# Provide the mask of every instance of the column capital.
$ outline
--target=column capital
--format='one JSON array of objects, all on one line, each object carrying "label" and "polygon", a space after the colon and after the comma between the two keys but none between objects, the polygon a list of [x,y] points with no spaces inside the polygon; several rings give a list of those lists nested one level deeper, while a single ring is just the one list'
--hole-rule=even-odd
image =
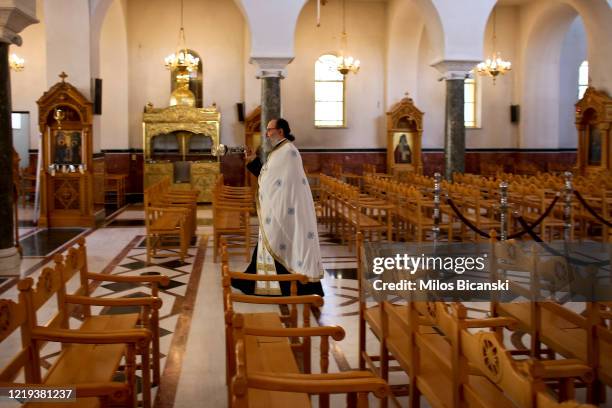
[{"label": "column capital", "polygon": [[293,59],[293,57],[251,57],[249,62],[252,64],[255,63],[259,66],[257,73],[257,78],[272,77],[280,77],[281,79],[286,77],[286,67]]},{"label": "column capital", "polygon": [[481,61],[465,60],[442,60],[432,64],[431,66],[435,68],[442,74],[439,80],[455,80],[464,79],[471,76],[470,71]]},{"label": "column capital", "polygon": [[35,1],[0,0],[0,42],[3,42],[20,46],[22,42],[21,38],[18,34],[26,27],[39,21],[36,18],[36,5]]}]

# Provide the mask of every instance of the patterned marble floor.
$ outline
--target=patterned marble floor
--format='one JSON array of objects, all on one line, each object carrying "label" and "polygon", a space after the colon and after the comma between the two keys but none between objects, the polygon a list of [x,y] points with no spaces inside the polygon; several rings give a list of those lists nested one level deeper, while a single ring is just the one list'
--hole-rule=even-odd
[{"label": "patterned marble floor", "polygon": [[[189,248],[189,255],[183,263],[174,258],[156,260],[154,267],[145,265],[143,210],[139,206],[130,206],[116,213],[98,229],[82,231],[78,236],[85,236],[88,250],[88,261],[90,270],[109,274],[136,275],[147,272],[161,272],[171,277],[171,284],[159,293],[164,303],[160,314],[162,366],[162,384],[154,388],[155,408],[226,407],[224,321],[223,316],[220,265],[212,262],[212,211],[209,206],[198,208],[198,240]],[[331,344],[330,372],[354,369],[358,364],[358,296],[355,254],[327,235],[324,227],[318,226],[325,273],[323,283],[325,294],[325,304],[316,315],[318,324],[334,324],[342,326],[346,332],[346,339]],[[44,254],[23,258],[21,274],[36,278],[41,269],[50,259],[54,252],[65,250],[71,241],[58,245],[45,247]],[[109,283],[97,286],[94,296],[139,296],[147,290],[140,285]],[[15,284],[18,277],[0,277],[0,298],[15,298],[17,294]],[[0,349],[0,367],[4,366],[9,358],[18,348],[20,338],[14,337],[3,343]],[[230,258],[230,269],[240,271],[248,265],[240,255]],[[398,370],[391,370],[391,384],[402,384],[407,381],[406,376]],[[51,346],[44,350],[46,365],[52,363],[60,349]],[[368,330],[367,347],[369,352],[377,354],[379,343]],[[318,369],[319,350],[316,340],[313,345],[313,372]],[[333,407],[345,406],[343,395],[331,399]],[[97,308],[96,313],[120,313],[117,308]],[[31,236],[37,232],[26,226],[22,235]],[[239,306],[236,311],[253,311],[253,306]],[[76,282],[70,282],[69,291],[75,290]],[[482,310],[482,304],[467,305]],[[0,400],[0,407],[12,406]],[[371,397],[371,406],[376,406],[375,398]],[[253,227],[253,242],[258,231]],[[423,400],[421,406],[428,407],[427,402]],[[255,228],[257,221],[253,217],[252,223]],[[258,306],[257,311],[269,308]]]},{"label": "patterned marble floor", "polygon": [[[115,214],[98,229],[78,231],[37,231],[24,225],[21,232],[26,253],[22,263],[21,275],[35,278],[55,253],[63,251],[79,236],[85,236],[90,271],[123,275],[136,275],[148,272],[159,272],[171,277],[171,284],[159,293],[164,303],[160,314],[162,365],[162,386],[154,389],[155,407],[191,407],[200,402],[207,407],[225,407],[225,346],[222,332],[223,324],[220,266],[212,262],[212,225],[212,212],[210,207],[199,207],[198,212],[198,240],[189,248],[189,255],[183,263],[174,258],[156,260],[154,266],[147,267],[145,263],[143,210],[137,206],[131,206]],[[323,281],[325,293],[325,305],[321,310],[319,321],[325,324],[338,324],[345,328],[347,335],[342,342],[334,343],[331,348],[330,371],[346,370],[357,366],[357,318],[358,304],[355,255],[329,238],[322,228],[320,236],[325,273]],[[106,283],[95,288],[94,296],[141,296],[148,288],[136,284]],[[19,277],[0,277],[0,297],[16,299],[17,293],[15,285]],[[0,366],[4,365],[18,347],[19,338],[15,336],[2,344],[0,351]],[[59,351],[58,346],[50,345],[44,349],[45,368],[53,362]],[[243,257],[231,257],[230,263],[232,270],[242,270],[247,266]],[[97,307],[95,313],[120,313],[125,311],[118,308],[105,308]],[[313,345],[313,370],[318,366],[318,345]],[[49,305],[40,315],[49,315],[53,310],[53,305]],[[73,280],[69,284],[69,291],[76,289],[77,281]],[[333,405],[343,406],[341,398],[333,401]],[[250,307],[237,308],[246,312]],[[253,217],[252,222],[255,228],[257,220]],[[0,401],[0,406],[11,406]],[[72,324],[79,325],[73,317]],[[253,241],[257,233],[254,227]]]}]

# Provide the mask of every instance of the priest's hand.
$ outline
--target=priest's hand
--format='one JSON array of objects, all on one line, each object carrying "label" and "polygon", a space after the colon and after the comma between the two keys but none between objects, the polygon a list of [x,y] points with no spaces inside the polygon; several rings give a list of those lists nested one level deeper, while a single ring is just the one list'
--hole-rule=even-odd
[{"label": "priest's hand", "polygon": [[255,159],[257,157],[255,152],[249,147],[247,147],[244,153],[246,162],[249,163]]}]

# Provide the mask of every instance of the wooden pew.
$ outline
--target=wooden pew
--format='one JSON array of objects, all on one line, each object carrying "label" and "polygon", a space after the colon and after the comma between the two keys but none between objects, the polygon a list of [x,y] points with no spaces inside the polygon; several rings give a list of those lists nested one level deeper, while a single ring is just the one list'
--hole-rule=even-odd
[{"label": "wooden pew", "polygon": [[251,237],[250,220],[250,216],[254,208],[254,199],[252,187],[242,187],[224,186],[223,177],[221,174],[217,179],[213,193],[213,233],[214,261],[216,264],[221,248],[221,238],[223,237],[226,241],[226,245],[232,248],[241,248],[239,254],[244,256],[245,261],[248,262],[251,257],[250,243]]},{"label": "wooden pew", "polygon": [[178,249],[178,255],[181,261],[185,260],[192,234],[193,227],[190,226],[189,220],[191,216],[192,210],[179,206],[160,205],[159,200],[155,197],[160,194],[160,184],[156,183],[144,190],[144,204],[147,254],[146,261],[150,265],[152,257],[175,257],[176,253],[169,253],[161,254],[157,251],[163,250]]},{"label": "wooden pew", "polygon": [[[586,383],[589,402],[597,403],[605,400],[605,385],[612,386],[612,331],[605,321],[611,318],[607,314],[607,305],[597,302],[586,302],[586,310],[581,314],[550,300],[541,301],[540,290],[554,291],[556,288],[544,286],[546,277],[551,276],[555,281],[559,280],[561,271],[570,274],[565,258],[553,257],[543,261],[534,248],[531,253],[526,253],[515,243],[509,240],[503,243],[493,243],[490,262],[493,279],[504,276],[509,272],[524,272],[529,278],[530,286],[526,287],[510,280],[512,291],[532,301],[507,303],[496,301],[491,302],[491,314],[495,316],[507,316],[516,319],[518,328],[531,336],[528,352],[532,358],[553,358],[555,353],[569,359],[578,361],[593,369],[596,375],[593,381]],[[565,280],[581,278],[568,275]]]},{"label": "wooden pew", "polygon": [[[310,308],[323,306],[323,299],[317,295],[297,296],[297,282],[307,283],[306,275],[293,275],[260,276],[229,271],[226,246],[222,245],[224,304],[226,339],[226,376],[230,406],[239,407],[267,407],[310,406],[309,394],[319,394],[320,407],[329,407],[329,394],[337,393],[373,391],[381,396],[385,393],[386,383],[377,379],[370,373],[361,371],[326,375],[329,365],[329,337],[337,341],[345,337],[343,329],[336,326],[310,327]],[[232,293],[230,286],[231,278],[255,281],[277,281],[291,282],[291,296],[255,296]],[[247,313],[237,315],[233,312],[235,303],[281,306],[290,306],[289,314],[280,314],[276,311]],[[321,337],[320,374],[311,374],[311,337]],[[302,305],[302,323],[298,322],[298,305]],[[367,397],[359,396],[361,406],[367,406]],[[301,365],[295,360],[294,352],[301,354]],[[251,386],[252,374],[257,382]],[[305,374],[300,374],[299,365]],[[276,392],[281,390],[290,392]]]},{"label": "wooden pew", "polygon": [[[95,273],[88,270],[87,255],[85,239],[81,237],[77,241],[77,245],[69,248],[63,261],[64,281],[68,282],[78,272],[80,279],[80,287],[70,296],[71,304],[80,305],[83,318],[82,328],[86,326],[88,330],[105,330],[107,326],[113,328],[129,328],[143,326],[150,330],[152,334],[152,352],[151,363],[153,375],[153,384],[160,385],[161,368],[160,364],[159,310],[162,300],[158,298],[159,286],[167,286],[169,282],[169,277],[164,275],[128,276]],[[102,282],[122,282],[147,284],[150,288],[150,298],[155,300],[149,313],[139,313],[104,315],[92,315],[91,306],[96,304],[97,300],[90,297],[93,291],[92,287]]]},{"label": "wooden pew", "polygon": [[[242,315],[234,315],[234,327],[236,342],[236,373],[231,383],[232,399],[231,406],[235,408],[264,407],[268,408],[301,407],[311,407],[310,395],[319,395],[319,407],[329,407],[329,394],[347,393],[347,401],[349,405],[364,408],[368,407],[368,393],[373,392],[379,399],[387,394],[387,383],[367,371],[351,371],[339,373],[326,373],[328,342],[330,337],[337,341],[344,337],[344,330],[339,327],[280,328],[276,329],[245,326]],[[290,342],[286,339],[298,335],[321,336],[322,374],[301,374],[294,360]],[[270,342],[269,338],[279,338]]]},{"label": "wooden pew", "polygon": [[[69,314],[68,306],[79,300],[78,296],[66,294],[64,268],[62,262],[56,262],[54,268],[44,268],[36,282],[31,277],[18,282],[19,303],[0,299],[0,314],[7,323],[0,332],[0,339],[4,339],[20,327],[22,348],[9,364],[0,371],[0,382],[13,384],[23,369],[25,385],[66,386],[76,386],[78,403],[59,404],[60,407],[94,407],[107,406],[111,403],[134,408],[138,406],[136,381],[137,355],[141,355],[142,379],[143,398],[140,403],[146,408],[151,406],[149,364],[151,332],[144,328],[129,328],[109,322],[102,329],[86,322],[79,329],[70,329],[67,325]],[[132,299],[91,299],[95,304],[107,306],[141,306],[144,314],[157,304],[157,300],[150,298]],[[48,342],[62,343],[62,351],[43,377],[41,371],[41,348]],[[40,325],[38,312],[53,296],[57,299],[58,311],[46,325]],[[114,382],[113,378],[123,358],[125,361],[125,382]],[[27,403],[29,408],[47,405],[39,403]]]}]

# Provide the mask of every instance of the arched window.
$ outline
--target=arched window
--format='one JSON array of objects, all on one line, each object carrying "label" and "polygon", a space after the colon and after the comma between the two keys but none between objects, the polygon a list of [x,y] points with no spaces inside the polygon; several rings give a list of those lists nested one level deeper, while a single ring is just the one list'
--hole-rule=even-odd
[{"label": "arched window", "polygon": [[[203,77],[202,72],[203,71],[202,64],[202,59],[196,51],[189,49],[188,48],[187,52],[195,57],[199,58],[198,69],[190,72],[189,88],[195,97],[195,107],[199,108],[203,108],[202,78]],[[176,71],[171,71],[171,92],[175,91],[176,85]]]},{"label": "arched window", "polygon": [[344,76],[336,70],[337,64],[337,56],[330,54],[324,54],[315,62],[315,127],[342,127],[346,125],[345,114],[344,92],[345,88]]},{"label": "arched window", "polygon": [[464,123],[466,128],[475,128],[479,126],[477,119],[477,84],[476,80],[472,74],[472,77],[464,79]]},{"label": "arched window", "polygon": [[582,99],[585,92],[588,86],[589,69],[588,65],[588,61],[584,60],[579,67],[578,80],[578,99]]}]

